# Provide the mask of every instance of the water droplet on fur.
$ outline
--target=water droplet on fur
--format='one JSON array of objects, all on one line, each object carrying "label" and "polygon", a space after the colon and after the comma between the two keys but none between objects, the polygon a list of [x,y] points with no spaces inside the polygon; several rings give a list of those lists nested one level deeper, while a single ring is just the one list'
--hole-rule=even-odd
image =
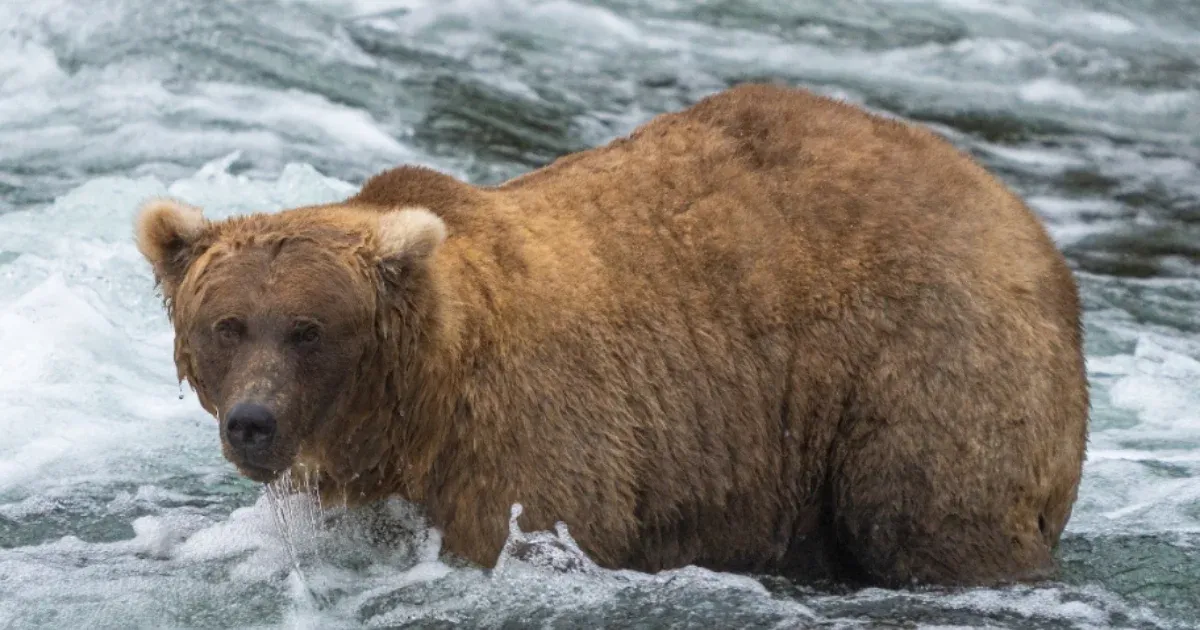
[{"label": "water droplet on fur", "polygon": [[510,508],[510,515],[509,530],[510,534],[520,534],[521,531],[517,522],[523,511],[523,506],[519,503],[514,503]]}]

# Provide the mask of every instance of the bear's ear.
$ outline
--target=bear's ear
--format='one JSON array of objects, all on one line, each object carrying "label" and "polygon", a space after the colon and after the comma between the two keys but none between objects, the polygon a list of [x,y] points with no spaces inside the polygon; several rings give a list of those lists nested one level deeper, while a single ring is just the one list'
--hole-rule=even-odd
[{"label": "bear's ear", "polygon": [[156,280],[163,285],[165,294],[171,296],[187,272],[188,267],[198,254],[197,247],[208,231],[209,223],[203,216],[201,210],[169,199],[152,199],[141,206],[135,219],[135,236],[138,249],[152,266]]},{"label": "bear's ear", "polygon": [[378,221],[377,244],[377,253],[387,275],[394,280],[428,260],[447,236],[447,229],[442,219],[427,209],[416,207],[409,207],[381,214]]}]

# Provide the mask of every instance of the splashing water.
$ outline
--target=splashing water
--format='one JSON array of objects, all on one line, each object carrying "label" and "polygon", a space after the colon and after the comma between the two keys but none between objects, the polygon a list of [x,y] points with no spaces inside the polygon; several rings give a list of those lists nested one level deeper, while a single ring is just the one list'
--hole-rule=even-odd
[{"label": "splashing water", "polygon": [[291,470],[286,471],[275,480],[264,486],[272,517],[297,571],[300,571],[300,560],[305,550],[314,550],[319,535],[324,529],[324,511],[317,482],[318,476],[310,473],[308,469],[304,468],[300,477],[302,481],[300,485],[296,485],[296,474]]},{"label": "splashing water", "polygon": [[315,561],[319,560],[319,537],[325,532],[324,521],[325,514],[321,502],[319,487],[319,475],[310,473],[309,468],[303,467],[301,476],[302,482],[298,487],[295,481],[296,475],[293,470],[287,470],[275,480],[264,485],[265,495],[274,524],[292,565],[288,580],[290,598],[294,604],[293,616],[299,613],[298,619],[308,619],[319,607],[320,596],[312,588],[302,566],[302,560],[311,558]]},{"label": "splashing water", "polygon": [[512,505],[510,512],[509,533],[493,571],[495,575],[510,575],[516,567],[525,566],[534,567],[539,570],[549,570],[562,573],[596,574],[600,569],[578,545],[570,535],[566,524],[562,522],[556,523],[554,532],[537,531],[529,533],[522,532],[518,521],[523,512],[523,506],[517,503]]}]

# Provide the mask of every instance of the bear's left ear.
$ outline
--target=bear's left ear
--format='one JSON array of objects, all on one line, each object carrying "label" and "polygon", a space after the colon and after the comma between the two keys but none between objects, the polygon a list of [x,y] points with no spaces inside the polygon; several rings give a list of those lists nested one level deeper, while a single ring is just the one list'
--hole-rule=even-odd
[{"label": "bear's left ear", "polygon": [[417,207],[410,207],[384,213],[378,218],[377,253],[387,275],[394,281],[428,260],[447,236],[447,229],[442,219],[426,209]]},{"label": "bear's left ear", "polygon": [[200,209],[167,199],[153,199],[140,206],[135,222],[135,236],[138,249],[151,264],[156,280],[163,286],[165,296],[171,297],[186,274],[188,267],[197,256],[210,224],[204,217]]}]

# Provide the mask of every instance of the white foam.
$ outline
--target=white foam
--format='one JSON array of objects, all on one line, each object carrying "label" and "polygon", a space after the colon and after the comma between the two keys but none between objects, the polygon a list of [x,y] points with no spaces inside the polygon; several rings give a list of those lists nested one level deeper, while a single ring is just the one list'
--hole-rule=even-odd
[{"label": "white foam", "polygon": [[[1200,532],[1200,481],[1200,394],[1195,384],[1200,381],[1200,360],[1180,350],[1189,346],[1168,335],[1135,330],[1130,335],[1135,341],[1133,353],[1089,358],[1089,368],[1094,380],[1093,397],[1096,410],[1089,442],[1089,455],[1079,501],[1069,529],[1076,532],[1137,533]],[[1123,326],[1114,322],[1106,326]]]},{"label": "white foam", "polygon": [[1110,199],[1104,198],[1079,198],[1067,199],[1056,197],[1032,195],[1024,200],[1044,219],[1051,234],[1060,247],[1071,245],[1092,236],[1110,234],[1123,228],[1129,220],[1129,212],[1126,207]]},{"label": "white foam", "polygon": [[283,4],[300,5],[306,5],[331,11],[343,18],[361,18],[383,13],[398,11],[410,11],[418,9],[429,4],[428,0],[283,0]]},{"label": "white foam", "polygon": [[1092,30],[1110,34],[1126,35],[1134,33],[1139,27],[1132,21],[1122,16],[1111,13],[1095,11],[1068,11],[1064,17],[1067,25],[1072,28],[1083,30]]},{"label": "white foam", "polygon": [[0,33],[0,94],[7,94],[19,91],[37,84],[61,80],[64,76],[53,51],[40,43],[21,38],[15,32]]},{"label": "white foam", "polygon": [[[1029,6],[1022,6],[1022,2],[998,2],[994,0],[936,0],[933,4],[941,4],[945,9],[955,12],[961,11],[971,14],[984,14],[998,16],[1014,22],[1031,22],[1038,21],[1038,15]],[[923,0],[915,0],[916,3],[924,3]]]},{"label": "white foam", "polygon": [[1150,611],[1139,607],[1131,607],[1112,594],[1097,588],[1086,587],[1079,589],[1014,587],[1007,589],[975,589],[938,598],[938,605],[991,613],[1013,613],[1027,619],[1058,620],[1070,623],[1076,627],[1110,627],[1119,616],[1160,625],[1164,622]]},{"label": "white foam", "polygon": [[323,96],[297,91],[282,92],[226,83],[206,83],[198,86],[197,93],[175,106],[197,117],[229,123],[238,123],[248,127],[287,130],[323,147],[343,145],[347,150],[370,151],[384,159],[405,160],[413,158],[413,152],[398,142],[367,113],[359,109],[333,103]]},{"label": "white foam", "polygon": [[418,160],[416,154],[397,142],[391,132],[363,111],[334,103],[315,95],[217,83],[199,83],[185,90],[167,90],[157,80],[117,77],[96,84],[85,77],[71,79],[68,85],[31,87],[0,101],[0,142],[16,155],[35,160],[46,155],[65,155],[73,163],[98,167],[112,164],[114,157],[111,147],[121,147],[120,159],[131,163],[160,162],[186,163],[197,155],[216,157],[237,149],[265,164],[287,152],[349,160],[354,163],[376,160],[386,164]]},{"label": "white foam", "polygon": [[1072,32],[1113,36],[1125,36],[1133,34],[1144,28],[1130,18],[1112,12],[1076,9],[1068,5],[1046,5],[1035,0],[898,0],[908,4],[933,4],[952,14],[963,14],[964,18],[995,17],[1010,25],[1018,25],[1047,31]]}]

